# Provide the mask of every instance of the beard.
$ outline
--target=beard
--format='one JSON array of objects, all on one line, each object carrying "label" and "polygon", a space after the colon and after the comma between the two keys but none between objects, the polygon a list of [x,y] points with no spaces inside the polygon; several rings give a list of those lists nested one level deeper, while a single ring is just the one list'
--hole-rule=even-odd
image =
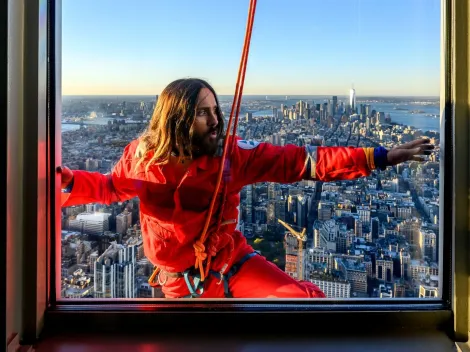
[{"label": "beard", "polygon": [[[216,128],[211,130],[204,134],[194,133],[191,140],[192,151],[193,157],[198,157],[203,155],[207,155],[212,156],[217,152],[219,140],[221,138],[219,130]],[[219,132],[216,138],[212,138],[211,133],[215,131]]]}]

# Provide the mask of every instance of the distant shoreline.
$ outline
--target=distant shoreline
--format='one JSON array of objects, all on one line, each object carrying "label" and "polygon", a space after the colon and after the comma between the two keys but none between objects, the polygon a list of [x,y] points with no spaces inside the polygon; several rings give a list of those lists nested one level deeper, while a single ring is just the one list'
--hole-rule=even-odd
[{"label": "distant shoreline", "polygon": [[[264,101],[266,96],[268,96],[269,100],[274,100],[272,98],[276,98],[275,100],[279,100],[277,98],[282,98],[283,101],[287,95],[288,100],[308,98],[316,98],[337,96],[339,98],[348,98],[348,95],[342,94],[315,94],[311,95],[297,94],[287,94],[283,95],[279,94],[274,95],[252,94],[244,94],[243,97],[262,97]],[[395,95],[357,95],[356,98],[357,101],[367,100],[384,99],[389,99],[393,98],[400,99],[427,99],[438,100],[441,98],[438,96],[430,96],[422,95],[424,96],[414,95],[405,95],[401,96]],[[155,98],[156,95],[141,95],[135,94],[137,95],[62,95],[63,98],[92,98],[122,98],[126,97],[141,98]],[[218,97],[233,98],[233,94],[218,94]]]}]

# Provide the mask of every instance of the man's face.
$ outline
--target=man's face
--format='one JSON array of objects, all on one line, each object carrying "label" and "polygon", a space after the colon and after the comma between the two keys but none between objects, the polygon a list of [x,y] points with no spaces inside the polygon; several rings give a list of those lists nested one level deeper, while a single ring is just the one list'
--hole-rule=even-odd
[{"label": "man's face", "polygon": [[193,154],[197,156],[204,155],[212,155],[217,151],[218,143],[220,137],[219,132],[217,127],[218,123],[218,112],[219,108],[214,95],[209,89],[203,88],[199,93],[195,116],[193,124],[193,132],[192,141]]}]

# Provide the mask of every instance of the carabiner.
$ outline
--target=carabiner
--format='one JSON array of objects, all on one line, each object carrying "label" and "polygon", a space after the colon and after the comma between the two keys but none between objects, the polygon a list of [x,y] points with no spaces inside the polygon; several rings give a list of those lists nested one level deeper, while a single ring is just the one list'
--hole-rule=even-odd
[{"label": "carabiner", "polygon": [[157,276],[160,272],[160,268],[159,268],[155,266],[154,270],[152,274],[148,280],[149,285],[152,287],[158,287],[160,285],[159,282],[159,276],[157,279],[158,282],[156,284],[154,281]]}]

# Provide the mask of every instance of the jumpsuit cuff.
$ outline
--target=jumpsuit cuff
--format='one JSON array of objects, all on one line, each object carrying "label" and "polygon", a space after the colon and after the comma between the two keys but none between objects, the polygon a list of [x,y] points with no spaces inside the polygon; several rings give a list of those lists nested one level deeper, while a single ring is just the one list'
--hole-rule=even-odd
[{"label": "jumpsuit cuff", "polygon": [[388,151],[387,149],[381,146],[374,149],[373,157],[374,161],[375,167],[381,170],[385,170],[388,165],[387,157]]}]

